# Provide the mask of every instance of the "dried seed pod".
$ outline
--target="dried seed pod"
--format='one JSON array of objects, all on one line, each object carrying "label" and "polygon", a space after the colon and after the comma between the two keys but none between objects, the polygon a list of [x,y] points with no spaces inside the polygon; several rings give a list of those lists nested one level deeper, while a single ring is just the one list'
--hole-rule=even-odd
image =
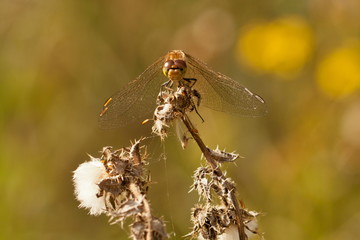
[{"label": "dried seed pod", "polygon": [[224,162],[232,162],[236,160],[239,156],[238,154],[233,153],[229,153],[221,150],[217,148],[214,150],[208,149],[212,158],[216,161],[221,163]]},{"label": "dried seed pod", "polygon": [[131,227],[132,236],[133,240],[143,240],[148,239],[147,236],[147,231],[150,231],[150,235],[152,240],[164,240],[168,239],[168,235],[165,231],[164,226],[164,222],[157,218],[153,218],[151,222],[151,224],[150,228],[147,228],[147,225],[145,221],[139,221],[132,224]]}]

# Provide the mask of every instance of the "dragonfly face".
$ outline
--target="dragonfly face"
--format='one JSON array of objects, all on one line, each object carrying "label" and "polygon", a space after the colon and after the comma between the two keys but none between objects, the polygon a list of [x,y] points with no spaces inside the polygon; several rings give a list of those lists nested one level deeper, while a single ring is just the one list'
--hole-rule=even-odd
[{"label": "dragonfly face", "polygon": [[173,81],[180,81],[184,76],[186,72],[187,68],[186,62],[182,60],[176,59],[178,60],[169,60],[164,63],[163,72],[166,77]]},{"label": "dragonfly face", "polygon": [[185,53],[184,55],[182,51],[172,51],[167,54],[165,64],[164,62],[163,71],[164,74],[169,80],[174,81],[180,81],[184,76],[186,72],[187,68],[187,66],[185,58]]}]

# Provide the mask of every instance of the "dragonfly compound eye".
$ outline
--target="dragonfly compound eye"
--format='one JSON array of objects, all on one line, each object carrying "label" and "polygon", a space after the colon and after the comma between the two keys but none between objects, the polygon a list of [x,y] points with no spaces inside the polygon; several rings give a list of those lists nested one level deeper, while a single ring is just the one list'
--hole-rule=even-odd
[{"label": "dragonfly compound eye", "polygon": [[165,76],[168,76],[168,72],[175,64],[173,60],[169,60],[165,62],[163,68],[163,72]]},{"label": "dragonfly compound eye", "polygon": [[186,72],[187,66],[185,61],[181,60],[177,60],[173,61],[175,62],[176,69],[177,67],[182,73],[183,74]]}]

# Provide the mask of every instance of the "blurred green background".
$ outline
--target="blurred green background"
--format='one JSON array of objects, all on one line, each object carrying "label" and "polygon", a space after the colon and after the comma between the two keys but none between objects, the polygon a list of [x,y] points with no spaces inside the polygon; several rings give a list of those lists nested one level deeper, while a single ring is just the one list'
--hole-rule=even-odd
[{"label": "blurred green background", "polygon": [[[265,232],[266,239],[360,239],[360,201],[360,2],[356,0],[310,0],[306,1],[264,0],[141,1],[41,0],[2,0],[0,4],[0,180],[1,188],[0,207],[0,239],[128,239],[128,229],[109,225],[105,216],[97,217],[89,216],[85,210],[77,208],[78,203],[73,197],[72,172],[81,163],[89,159],[86,152],[96,157],[103,146],[111,145],[119,148],[128,145],[130,140],[149,135],[150,125],[133,124],[123,128],[106,131],[98,129],[97,117],[106,98],[138,75],[156,59],[172,49],[181,49],[206,62],[214,69],[232,77],[263,97],[267,102],[269,114],[261,118],[243,118],[204,109],[200,110],[206,122],[197,126],[206,144],[214,149],[217,145],[229,151],[235,150],[245,157],[223,167],[237,183],[239,196],[249,208],[266,213],[260,220],[260,231]],[[177,240],[190,231],[190,209],[199,199],[195,192],[188,194],[193,171],[205,161],[199,159],[201,154],[194,142],[184,151],[175,136],[171,135],[162,145],[158,139],[149,140],[150,166],[154,183],[150,190],[151,203],[156,216],[164,216],[168,232]],[[162,152],[166,152],[167,160],[157,158]]]}]

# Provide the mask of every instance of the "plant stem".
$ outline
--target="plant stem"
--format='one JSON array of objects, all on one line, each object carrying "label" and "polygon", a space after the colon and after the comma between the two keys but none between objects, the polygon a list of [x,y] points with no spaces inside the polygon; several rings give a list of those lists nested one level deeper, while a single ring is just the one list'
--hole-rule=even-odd
[{"label": "plant stem", "polygon": [[[211,157],[210,151],[206,146],[200,137],[198,131],[193,125],[188,116],[184,112],[182,119],[183,122],[186,127],[198,145],[203,154],[206,160],[213,170],[214,173],[219,176],[224,176],[216,161]],[[243,209],[240,207],[234,191],[231,191],[230,194],[232,203],[235,209],[236,213],[236,219],[238,224],[237,225],[239,237],[240,240],[246,240],[247,238],[246,234],[245,233],[245,227],[242,219],[243,213]]]},{"label": "plant stem", "polygon": [[143,204],[144,208],[143,214],[141,215],[145,218],[146,226],[146,235],[145,239],[148,240],[152,240],[152,216],[150,207],[149,203],[145,197],[143,195],[138,187],[135,183],[131,183],[129,187],[130,190],[134,196],[137,200],[141,200]]}]

